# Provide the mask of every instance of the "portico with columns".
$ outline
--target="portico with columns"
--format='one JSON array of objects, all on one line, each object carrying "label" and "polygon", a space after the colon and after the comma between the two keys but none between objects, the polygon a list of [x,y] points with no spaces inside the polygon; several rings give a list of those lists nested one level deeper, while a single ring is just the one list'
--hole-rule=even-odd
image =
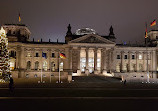
[{"label": "portico with columns", "polygon": [[112,64],[110,60],[111,60],[111,56],[110,51],[106,51],[112,49],[115,45],[115,43],[108,40],[104,38],[94,34],[89,34],[76,39],[69,42],[68,45],[77,51],[73,53],[79,54],[77,55],[71,55],[75,57],[71,57],[74,58],[77,56],[77,60],[72,60],[72,62],[77,62],[75,63],[71,63],[75,65],[76,63],[77,71],[73,70],[74,73],[77,73],[77,75],[86,74],[86,75],[93,74],[106,74],[111,70],[107,68],[108,64],[108,63]]}]

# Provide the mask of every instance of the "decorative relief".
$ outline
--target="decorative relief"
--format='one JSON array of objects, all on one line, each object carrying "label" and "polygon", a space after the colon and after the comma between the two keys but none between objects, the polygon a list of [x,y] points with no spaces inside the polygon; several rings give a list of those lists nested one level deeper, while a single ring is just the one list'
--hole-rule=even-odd
[{"label": "decorative relief", "polygon": [[93,36],[91,36],[87,38],[76,43],[107,43],[103,41],[102,41],[97,38]]}]

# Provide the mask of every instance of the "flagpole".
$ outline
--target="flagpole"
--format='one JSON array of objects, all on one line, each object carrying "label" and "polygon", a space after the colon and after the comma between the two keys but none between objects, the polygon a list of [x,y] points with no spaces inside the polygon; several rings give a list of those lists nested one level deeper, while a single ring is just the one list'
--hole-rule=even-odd
[{"label": "flagpole", "polygon": [[60,57],[59,59],[59,84],[60,82]]},{"label": "flagpole", "polygon": [[41,69],[41,84],[42,82],[42,67]]},{"label": "flagpole", "polygon": [[50,84],[51,82],[51,62],[48,64],[50,64],[49,68],[50,66]]},{"label": "flagpole", "polygon": [[59,69],[59,84],[60,82],[60,51],[58,54],[59,63],[58,61]]},{"label": "flagpole", "polygon": [[147,33],[147,22],[146,25],[146,29],[145,42],[146,48],[147,60],[147,83],[149,83],[149,76],[148,63],[148,53],[147,40],[147,36],[148,38]]}]

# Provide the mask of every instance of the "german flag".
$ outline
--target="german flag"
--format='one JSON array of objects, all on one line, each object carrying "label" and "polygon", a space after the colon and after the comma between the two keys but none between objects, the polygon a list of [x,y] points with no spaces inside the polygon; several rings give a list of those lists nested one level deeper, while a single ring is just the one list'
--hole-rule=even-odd
[{"label": "german flag", "polygon": [[147,35],[147,30],[146,28],[145,34],[145,38],[149,37]]},{"label": "german flag", "polygon": [[19,12],[19,22],[21,22],[21,17]]},{"label": "german flag", "polygon": [[147,22],[146,25],[145,37],[145,38],[149,37],[147,35]]},{"label": "german flag", "polygon": [[156,20],[152,21],[154,22],[151,22],[150,27],[151,25],[151,27],[156,25]]},{"label": "german flag", "polygon": [[66,59],[66,57],[64,53],[60,53],[60,58]]}]

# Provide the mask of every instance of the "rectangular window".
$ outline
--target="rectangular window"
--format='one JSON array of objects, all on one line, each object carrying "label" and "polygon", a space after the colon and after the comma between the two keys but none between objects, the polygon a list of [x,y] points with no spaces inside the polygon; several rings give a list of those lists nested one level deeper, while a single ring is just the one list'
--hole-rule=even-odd
[{"label": "rectangular window", "polygon": [[120,55],[117,55],[117,59],[120,59],[121,58]]},{"label": "rectangular window", "polygon": [[52,53],[52,58],[55,58],[55,53]]},{"label": "rectangular window", "polygon": [[42,52],[42,57],[47,58],[47,54]]},{"label": "rectangular window", "polygon": [[135,55],[132,55],[132,59],[135,59]]},{"label": "rectangular window", "polygon": [[39,53],[36,53],[35,57],[39,57]]},{"label": "rectangular window", "polygon": [[128,59],[128,56],[126,55],[124,55],[124,59]]}]

